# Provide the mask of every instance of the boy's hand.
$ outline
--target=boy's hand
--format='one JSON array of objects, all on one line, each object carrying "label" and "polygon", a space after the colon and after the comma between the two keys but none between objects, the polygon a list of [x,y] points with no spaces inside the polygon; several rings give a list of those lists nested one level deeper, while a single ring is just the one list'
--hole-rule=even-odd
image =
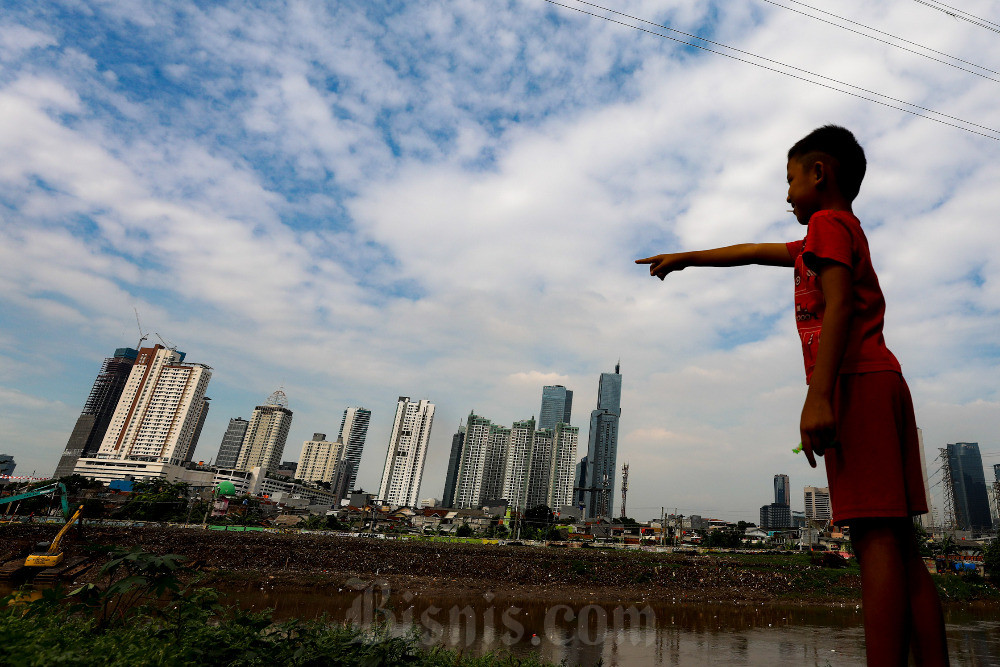
[{"label": "boy's hand", "polygon": [[814,454],[822,456],[827,448],[835,447],[836,438],[835,419],[830,400],[813,394],[809,391],[802,411],[800,423],[800,432],[803,450],[812,468],[817,466]]},{"label": "boy's hand", "polygon": [[635,264],[650,264],[650,275],[657,277],[662,281],[668,273],[684,269],[686,266],[680,253],[668,253],[635,260]]}]

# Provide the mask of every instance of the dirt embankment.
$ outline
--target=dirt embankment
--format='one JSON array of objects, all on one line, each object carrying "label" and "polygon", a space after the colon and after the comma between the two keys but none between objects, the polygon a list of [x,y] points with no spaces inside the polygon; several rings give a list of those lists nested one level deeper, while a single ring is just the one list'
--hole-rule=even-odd
[{"label": "dirt embankment", "polygon": [[[654,602],[853,602],[859,600],[860,582],[856,570],[836,571],[809,565],[803,557],[782,555],[692,555],[589,549],[504,546],[385,540],[314,535],[215,531],[148,527],[128,529],[87,526],[82,537],[71,530],[64,543],[68,554],[83,554],[94,545],[137,546],[156,554],[177,553],[189,559],[219,582],[266,582],[282,588],[339,588],[350,582],[380,580],[397,590],[462,596],[491,591],[498,599],[573,600],[604,602],[644,600]],[[34,544],[54,536],[56,526],[13,524],[0,527],[0,559],[5,560],[27,553]],[[93,579],[98,571],[95,567],[81,579]]]}]

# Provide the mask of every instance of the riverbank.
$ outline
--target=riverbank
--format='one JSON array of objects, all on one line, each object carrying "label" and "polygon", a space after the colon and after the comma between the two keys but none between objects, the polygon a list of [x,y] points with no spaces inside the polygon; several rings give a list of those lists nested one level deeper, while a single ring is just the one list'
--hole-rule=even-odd
[{"label": "riverbank", "polygon": [[[206,578],[206,585],[261,587],[284,590],[339,591],[376,584],[416,596],[434,594],[460,598],[490,593],[496,601],[553,600],[606,604],[629,603],[748,603],[787,602],[811,604],[859,603],[860,579],[856,565],[838,570],[811,564],[807,554],[674,554],[643,551],[459,544],[413,540],[389,540],[296,533],[230,532],[158,527],[122,528],[86,526],[82,537],[71,530],[64,543],[68,555],[84,555],[103,545],[141,549],[154,554],[176,553],[188,559]],[[53,537],[56,526],[20,524],[0,525],[0,560],[25,554],[36,543]],[[97,567],[79,576],[78,581],[95,580]],[[973,592],[971,600],[996,588],[984,584],[983,592]]]}]

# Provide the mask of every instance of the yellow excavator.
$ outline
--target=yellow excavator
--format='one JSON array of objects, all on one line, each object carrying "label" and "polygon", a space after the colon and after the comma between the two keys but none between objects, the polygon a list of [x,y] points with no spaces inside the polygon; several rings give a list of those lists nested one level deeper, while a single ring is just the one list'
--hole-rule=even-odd
[{"label": "yellow excavator", "polygon": [[69,520],[62,528],[50,544],[44,542],[37,544],[35,550],[26,558],[25,567],[39,567],[43,568],[54,567],[60,564],[64,558],[64,554],[60,547],[60,542],[70,528],[82,514],[84,506],[80,505],[76,511]]}]

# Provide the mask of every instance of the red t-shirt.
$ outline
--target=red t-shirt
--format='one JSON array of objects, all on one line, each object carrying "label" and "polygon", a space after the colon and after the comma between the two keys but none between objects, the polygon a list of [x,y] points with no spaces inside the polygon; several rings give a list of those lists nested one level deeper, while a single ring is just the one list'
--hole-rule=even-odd
[{"label": "red t-shirt", "polygon": [[795,311],[798,331],[802,342],[807,383],[810,379],[816,362],[825,306],[825,300],[819,285],[817,270],[824,261],[833,261],[847,266],[852,274],[854,307],[848,335],[848,340],[840,370],[842,374],[889,370],[901,372],[899,362],[886,346],[883,335],[885,303],[870,257],[868,242],[857,218],[849,212],[825,210],[815,213],[810,219],[805,240],[786,243],[794,262],[795,292]]}]

